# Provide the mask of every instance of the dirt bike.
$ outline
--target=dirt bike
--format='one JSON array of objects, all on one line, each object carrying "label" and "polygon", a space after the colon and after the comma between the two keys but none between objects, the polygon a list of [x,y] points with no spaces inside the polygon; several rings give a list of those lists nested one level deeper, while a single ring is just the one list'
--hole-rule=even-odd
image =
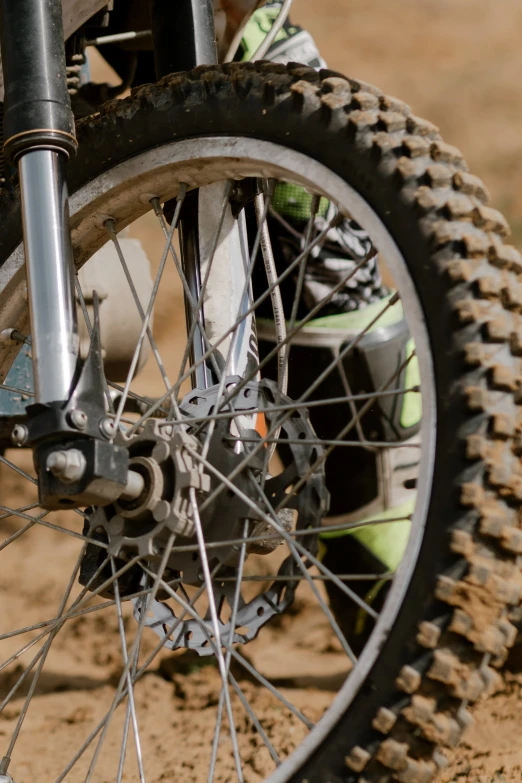
[{"label": "dirt bike", "polygon": [[[374,87],[326,69],[262,60],[286,23],[288,0],[249,62],[233,61],[253,3],[192,0],[110,3],[94,0],[17,0],[0,0],[0,27],[4,81],[2,185],[0,196],[0,393],[13,404],[0,418],[4,499],[2,508],[1,741],[0,781],[176,779],[430,783],[446,763],[443,748],[455,746],[471,720],[467,705],[492,692],[520,622],[520,455],[521,255],[503,241],[509,230],[503,215],[487,206],[488,192],[435,127]],[[385,452],[376,481],[390,471],[401,491],[414,490],[414,501],[392,515],[383,507],[361,520],[343,513],[356,484],[364,485],[367,460]],[[388,529],[405,538],[399,566],[375,573],[333,560],[343,538]],[[347,224],[370,239],[335,286],[314,279],[315,302],[305,299],[309,272]],[[330,304],[377,258],[387,272],[388,292],[359,313],[331,313]],[[119,88],[81,83],[87,45],[113,45],[109,59],[122,78]],[[95,660],[99,691],[89,712],[83,712],[80,677],[92,640],[110,647],[110,655]],[[145,231],[157,250],[152,277],[136,238]],[[67,686],[77,710],[64,718],[53,700]],[[352,641],[352,625],[371,623],[358,650]],[[285,227],[284,253],[273,248],[274,224]],[[423,402],[420,429],[405,400]],[[379,349],[377,377],[368,357]]]}]

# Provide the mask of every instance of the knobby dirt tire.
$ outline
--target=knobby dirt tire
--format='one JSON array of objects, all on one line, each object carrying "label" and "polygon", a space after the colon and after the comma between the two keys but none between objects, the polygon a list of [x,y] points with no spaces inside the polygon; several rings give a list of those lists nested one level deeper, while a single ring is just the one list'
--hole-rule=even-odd
[{"label": "knobby dirt tire", "polygon": [[[292,780],[358,783],[429,783],[444,764],[443,748],[456,746],[471,718],[466,706],[496,689],[499,669],[515,641],[522,582],[518,561],[522,548],[518,506],[522,496],[522,281],[522,258],[515,248],[503,243],[509,232],[504,216],[487,206],[488,194],[481,180],[471,175],[459,151],[443,142],[436,127],[414,116],[406,105],[359,81],[293,64],[255,63],[198,68],[134,90],[129,99],[113,101],[78,125],[79,153],[70,165],[69,184],[71,192],[124,160],[176,139],[218,135],[255,137],[290,147],[329,167],[360,193],[386,226],[406,262],[426,319],[435,376],[438,425],[433,483],[426,528],[415,571],[396,620],[367,679],[327,739]],[[17,190],[3,193],[0,199],[0,266],[22,239]]]}]

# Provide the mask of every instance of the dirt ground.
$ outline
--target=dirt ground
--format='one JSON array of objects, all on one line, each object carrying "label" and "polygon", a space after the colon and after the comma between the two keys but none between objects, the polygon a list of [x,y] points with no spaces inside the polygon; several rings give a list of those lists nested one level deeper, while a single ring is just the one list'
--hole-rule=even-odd
[{"label": "dirt ground", "polygon": [[[505,212],[513,227],[515,241],[522,243],[522,51],[522,7],[518,0],[295,0],[294,18],[312,31],[331,67],[373,83],[408,102],[416,113],[438,123],[447,141],[462,148],[473,172],[484,178],[492,194],[494,205]],[[13,762],[17,783],[54,780],[110,703],[123,664],[115,612],[95,612],[75,618],[56,639],[39,682],[36,709],[30,709]],[[143,744],[153,753],[147,755],[147,781],[199,781],[204,779],[220,682],[215,667],[198,665],[182,656],[161,655],[158,664],[139,683],[135,692]],[[311,721],[319,718],[346,674],[346,664],[326,620],[305,590],[292,617],[285,618],[245,651],[250,659]],[[45,619],[55,610],[79,551],[78,541],[44,528],[34,528],[11,545],[1,573],[2,632]],[[441,778],[441,783],[518,783],[522,778],[522,746],[519,739],[522,716],[522,675],[508,671],[503,689],[484,704],[472,708],[476,721]],[[249,678],[246,668],[237,665],[234,673],[271,739],[285,755],[298,745],[304,731],[301,722]],[[247,763],[246,780],[261,781],[270,767],[269,755],[235,698],[233,708],[241,754]],[[171,345],[171,333],[182,331],[183,322],[172,314],[180,311],[181,291],[172,275],[155,313],[161,351]],[[123,721],[118,712],[108,735],[95,779],[102,783],[114,780]],[[2,504],[19,506],[33,502],[32,484],[1,466]],[[23,699],[15,698],[0,717],[0,742],[9,737],[22,707]],[[234,766],[224,761],[231,748],[226,730],[217,755],[224,763],[219,781],[234,780]],[[0,673],[0,698],[7,694],[21,669],[15,665]],[[157,375],[149,370],[140,381],[140,392],[149,393],[157,386]],[[13,534],[21,523],[0,519],[0,541]],[[135,780],[134,749],[132,743],[123,781]],[[152,252],[151,225],[146,219],[137,230]],[[84,761],[66,780],[83,780],[88,767]],[[154,638],[145,637],[141,660],[152,650]],[[12,654],[20,647],[19,636],[7,641]],[[19,667],[36,653],[31,648],[20,657]],[[125,630],[132,631],[133,621],[126,611]],[[171,350],[163,350],[175,367],[176,359]]]}]

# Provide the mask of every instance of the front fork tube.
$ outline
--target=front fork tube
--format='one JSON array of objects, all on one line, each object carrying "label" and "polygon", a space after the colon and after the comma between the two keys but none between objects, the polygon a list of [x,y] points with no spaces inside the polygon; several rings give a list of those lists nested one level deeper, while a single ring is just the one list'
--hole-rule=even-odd
[{"label": "front fork tube", "polygon": [[21,189],[25,252],[32,334],[36,402],[47,403],[68,400],[78,358],[78,338],[73,281],[73,266],[68,209],[66,178],[67,159],[77,151],[74,122],[67,85],[62,10],[61,0],[0,0],[0,27],[5,96],[4,131],[6,158],[18,165]]},{"label": "front fork tube", "polygon": [[31,323],[33,363],[36,401],[43,403],[68,400],[78,361],[79,342],[74,292],[74,269],[70,235],[66,173],[67,159],[63,152],[41,149],[27,152],[21,156],[18,163],[21,192],[26,267]]}]

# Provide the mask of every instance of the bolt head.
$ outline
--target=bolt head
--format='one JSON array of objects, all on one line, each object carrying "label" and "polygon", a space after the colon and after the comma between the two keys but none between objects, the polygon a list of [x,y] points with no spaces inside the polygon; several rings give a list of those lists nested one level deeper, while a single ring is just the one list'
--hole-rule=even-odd
[{"label": "bolt head", "polygon": [[50,453],[47,458],[46,465],[47,470],[51,472],[54,476],[60,477],[61,474],[65,469],[67,465],[67,456],[65,451],[56,451]]},{"label": "bolt head", "polygon": [[170,454],[170,449],[169,445],[165,442],[158,442],[154,447],[152,454],[153,459],[160,463],[165,461],[169,458]]},{"label": "bolt head", "polygon": [[64,483],[70,484],[80,480],[84,474],[86,466],[86,461],[84,456],[78,449],[69,449],[52,452],[47,456],[46,467],[57,479]]},{"label": "bolt head", "polygon": [[120,535],[123,533],[125,522],[123,518],[119,515],[115,515],[108,523],[108,529],[110,534],[116,536]]},{"label": "bolt head", "polygon": [[80,409],[73,409],[69,415],[70,425],[77,429],[82,430],[86,429],[88,422],[88,418],[85,412]]},{"label": "bolt head", "polygon": [[105,437],[109,438],[113,438],[116,432],[116,428],[113,419],[105,418],[101,420],[99,427],[102,433]]},{"label": "bolt head", "polygon": [[28,435],[28,430],[26,426],[21,424],[18,424],[14,426],[11,436],[11,439],[14,445],[20,446],[24,444],[27,439]]},{"label": "bolt head", "polygon": [[153,511],[153,516],[156,522],[162,522],[166,520],[169,515],[171,510],[168,502],[164,500],[160,500],[157,504]]}]

